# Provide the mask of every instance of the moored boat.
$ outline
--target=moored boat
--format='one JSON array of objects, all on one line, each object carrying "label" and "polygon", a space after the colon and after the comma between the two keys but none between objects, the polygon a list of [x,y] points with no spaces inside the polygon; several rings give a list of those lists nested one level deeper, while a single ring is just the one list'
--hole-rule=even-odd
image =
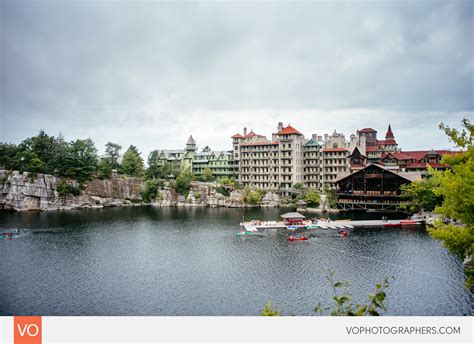
[{"label": "moored boat", "polygon": [[308,239],[308,237],[307,236],[297,237],[289,236],[291,237],[287,238],[287,241],[293,242],[294,241],[307,241]]}]

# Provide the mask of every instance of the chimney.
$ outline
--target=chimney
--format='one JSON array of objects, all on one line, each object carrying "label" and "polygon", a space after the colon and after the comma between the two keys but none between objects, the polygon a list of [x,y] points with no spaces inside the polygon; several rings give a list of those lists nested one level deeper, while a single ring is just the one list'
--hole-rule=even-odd
[{"label": "chimney", "polygon": [[324,141],[327,142],[328,140],[328,134],[324,134]]},{"label": "chimney", "polygon": [[243,129],[243,135],[244,137],[247,136],[247,129],[245,126]]},{"label": "chimney", "polygon": [[318,137],[317,135],[318,141],[322,141],[322,135],[318,135]]},{"label": "chimney", "polygon": [[276,132],[278,132],[282,131],[283,127],[283,123],[282,122],[278,122],[278,131]]},{"label": "chimney", "polygon": [[317,141],[318,139],[318,138],[317,134],[312,134],[312,140]]}]

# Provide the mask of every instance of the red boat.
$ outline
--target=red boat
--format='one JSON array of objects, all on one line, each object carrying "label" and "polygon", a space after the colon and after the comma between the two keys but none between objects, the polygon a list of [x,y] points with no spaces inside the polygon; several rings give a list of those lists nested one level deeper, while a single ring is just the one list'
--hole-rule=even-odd
[{"label": "red boat", "polygon": [[402,225],[399,223],[387,223],[382,225],[385,227],[399,227]]},{"label": "red boat", "polygon": [[420,223],[420,222],[413,220],[401,220],[400,223],[402,225],[419,225]]},{"label": "red boat", "polygon": [[290,242],[297,241],[303,241],[308,240],[308,237],[307,236],[297,237],[289,236],[291,237],[287,238],[287,241],[292,241]]}]

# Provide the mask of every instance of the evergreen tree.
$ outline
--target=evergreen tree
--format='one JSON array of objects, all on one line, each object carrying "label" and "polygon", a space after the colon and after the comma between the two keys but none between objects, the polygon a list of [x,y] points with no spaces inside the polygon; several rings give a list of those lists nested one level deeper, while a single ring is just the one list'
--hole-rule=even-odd
[{"label": "evergreen tree", "polygon": [[144,163],[136,147],[131,145],[124,154],[121,166],[121,171],[125,174],[132,176],[139,177],[143,175],[144,167]]}]

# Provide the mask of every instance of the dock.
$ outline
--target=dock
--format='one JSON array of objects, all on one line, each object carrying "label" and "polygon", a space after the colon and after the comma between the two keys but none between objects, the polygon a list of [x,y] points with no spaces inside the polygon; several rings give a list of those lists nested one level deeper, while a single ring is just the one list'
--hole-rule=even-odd
[{"label": "dock", "polygon": [[[291,227],[298,229],[305,229],[307,226],[316,225],[320,223],[324,225],[332,224],[347,225],[351,226],[354,228],[368,228],[383,227],[387,224],[393,226],[402,226],[401,220],[385,220],[387,221],[379,220],[349,220],[336,221],[338,220],[327,222],[325,221],[314,223],[310,221],[304,221],[299,224],[292,224]],[[254,229],[259,231],[272,229],[279,230],[279,229],[284,230],[288,229],[288,225],[283,221],[254,221],[250,222],[244,222],[243,225],[244,228],[249,230]],[[424,223],[421,221],[411,224],[403,224],[403,226],[414,226],[421,225]]]}]

